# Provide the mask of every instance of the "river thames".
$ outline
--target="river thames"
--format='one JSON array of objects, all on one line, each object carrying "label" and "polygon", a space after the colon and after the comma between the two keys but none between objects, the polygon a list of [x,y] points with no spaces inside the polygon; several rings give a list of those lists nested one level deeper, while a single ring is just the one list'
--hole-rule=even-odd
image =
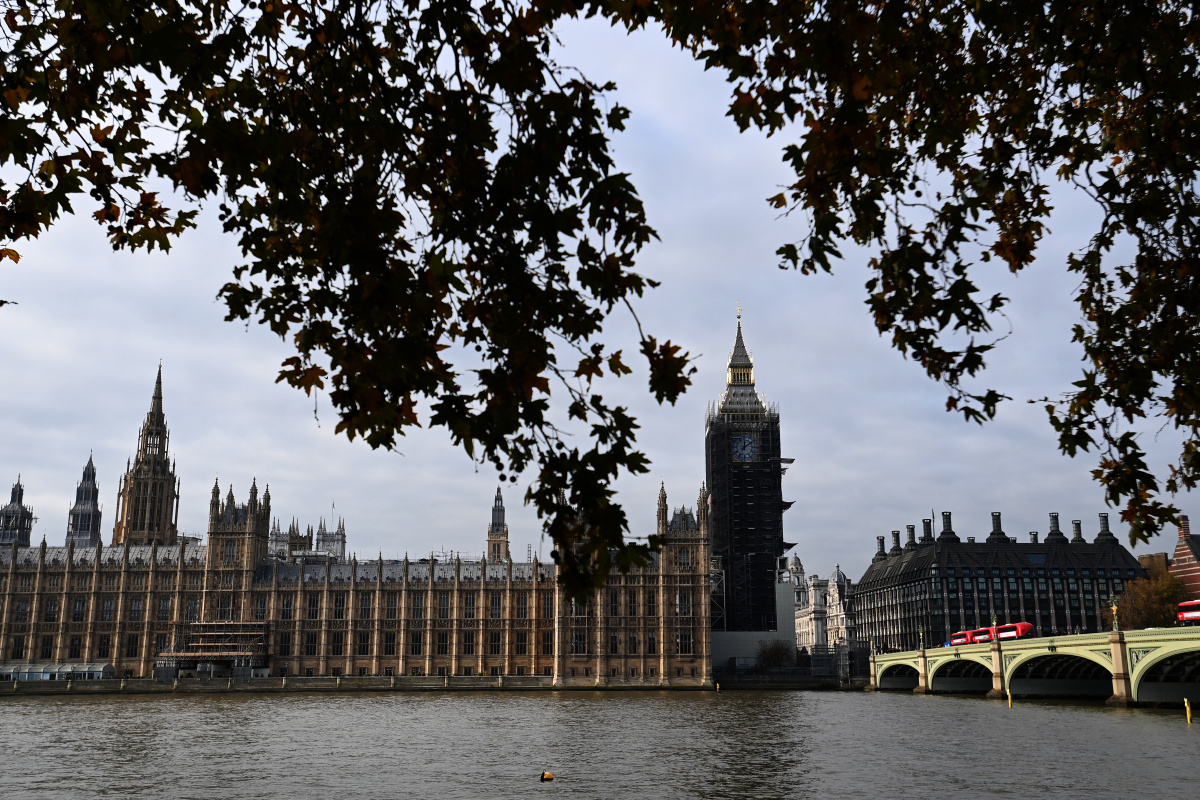
[{"label": "river thames", "polygon": [[[974,698],[829,692],[496,693],[152,696],[0,698],[3,745],[0,797],[271,798],[531,798],[956,798],[986,796],[1076,798],[1142,797],[1195,798],[1200,724],[1187,725],[1182,711],[1113,709],[1098,705],[1025,701],[1014,705]],[[537,781],[543,768],[557,775],[551,784]]]}]

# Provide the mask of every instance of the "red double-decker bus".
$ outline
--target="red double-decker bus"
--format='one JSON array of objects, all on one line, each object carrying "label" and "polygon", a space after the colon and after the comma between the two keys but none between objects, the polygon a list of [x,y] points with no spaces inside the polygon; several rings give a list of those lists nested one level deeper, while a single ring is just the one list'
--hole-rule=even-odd
[{"label": "red double-decker bus", "polygon": [[[998,626],[994,629],[996,638],[1000,640],[1009,640],[1030,638],[1036,635],[1032,624],[1025,622],[1017,622]],[[985,643],[992,641],[993,633],[993,628],[982,628],[969,631],[963,631],[952,634],[950,641],[950,645],[959,645]]]},{"label": "red double-decker bus", "polygon": [[1200,626],[1200,600],[1184,601],[1178,605],[1177,618],[1180,625],[1187,626]]}]

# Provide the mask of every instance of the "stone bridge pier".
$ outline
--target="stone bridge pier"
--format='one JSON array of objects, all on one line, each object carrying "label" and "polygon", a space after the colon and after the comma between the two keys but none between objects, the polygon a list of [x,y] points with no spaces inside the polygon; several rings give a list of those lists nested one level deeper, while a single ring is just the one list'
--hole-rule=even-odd
[{"label": "stone bridge pier", "polygon": [[994,697],[1060,697],[1105,700],[1112,705],[1161,704],[1200,703],[1200,628],[1175,628],[1053,637],[871,655],[871,685],[873,689],[922,693],[974,693]]}]

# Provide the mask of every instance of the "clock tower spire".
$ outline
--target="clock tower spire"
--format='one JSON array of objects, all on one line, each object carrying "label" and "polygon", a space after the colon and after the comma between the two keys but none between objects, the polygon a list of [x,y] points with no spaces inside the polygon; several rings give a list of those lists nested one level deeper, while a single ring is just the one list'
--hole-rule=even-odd
[{"label": "clock tower spire", "polygon": [[782,500],[783,466],[780,455],[780,426],[778,408],[767,404],[755,387],[754,362],[744,340],[739,303],[735,344],[728,360],[726,390],[706,414],[706,479],[711,495],[709,522],[712,555],[718,556],[725,574],[724,614],[720,610],[722,597],[713,600],[713,629],[733,631],[777,631],[775,592],[777,560],[791,545],[783,541],[782,514],[787,505]]}]

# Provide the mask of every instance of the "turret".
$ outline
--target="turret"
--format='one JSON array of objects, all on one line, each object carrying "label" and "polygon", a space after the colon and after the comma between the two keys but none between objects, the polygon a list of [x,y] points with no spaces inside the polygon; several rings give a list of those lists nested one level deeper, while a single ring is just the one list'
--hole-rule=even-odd
[{"label": "turret", "polygon": [[23,500],[24,489],[19,475],[17,481],[12,488],[9,504],[0,508],[0,545],[15,545],[29,548],[32,528],[37,519],[29,506],[24,505]]},{"label": "turret", "polygon": [[163,410],[162,371],[160,363],[156,379],[151,408],[143,423],[139,436],[137,453],[119,484],[119,494],[113,536],[114,544],[128,543],[137,545],[158,544],[172,544],[176,543],[179,499],[179,485],[169,453],[169,434]]},{"label": "turret", "polygon": [[506,513],[503,501],[501,488],[497,487],[491,514],[491,521],[487,534],[487,556],[494,562],[510,559],[508,528],[506,521]]},{"label": "turret", "polygon": [[657,529],[658,535],[662,536],[666,533],[668,522],[668,513],[667,494],[665,488],[665,481],[660,481],[660,491],[658,496],[657,517]]},{"label": "turret", "polygon": [[99,492],[95,469],[91,455],[83,470],[82,479],[77,485],[75,502],[69,512],[66,540],[67,545],[94,546],[101,541],[101,521],[102,511],[98,503]]}]

